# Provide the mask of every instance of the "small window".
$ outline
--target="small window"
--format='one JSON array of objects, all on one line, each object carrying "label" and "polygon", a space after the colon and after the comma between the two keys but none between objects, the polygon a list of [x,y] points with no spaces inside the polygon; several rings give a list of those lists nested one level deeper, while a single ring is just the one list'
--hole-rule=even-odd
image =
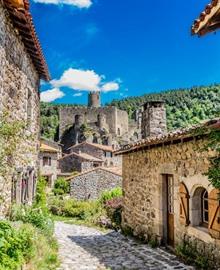
[{"label": "small window", "polygon": [[98,163],[94,163],[93,166],[94,168],[99,167],[99,164]]},{"label": "small window", "polygon": [[43,166],[51,166],[51,157],[43,157]]},{"label": "small window", "polygon": [[208,226],[209,219],[208,204],[208,194],[207,190],[205,190],[202,195],[202,216],[201,220],[202,218],[202,223],[204,226]]},{"label": "small window", "polygon": [[28,91],[27,106],[27,119],[29,122],[32,118],[32,97],[31,92],[29,89]]},{"label": "small window", "polygon": [[105,152],[105,157],[112,157],[112,153],[110,152]]}]

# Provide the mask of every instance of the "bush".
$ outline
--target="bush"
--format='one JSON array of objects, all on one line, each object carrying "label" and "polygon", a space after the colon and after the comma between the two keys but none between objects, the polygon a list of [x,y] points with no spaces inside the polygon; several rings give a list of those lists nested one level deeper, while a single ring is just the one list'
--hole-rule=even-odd
[{"label": "bush", "polygon": [[18,206],[14,205],[12,208],[10,218],[13,221],[21,221],[24,223],[29,223],[41,230],[45,235],[52,235],[54,230],[54,224],[48,213],[44,211],[40,208],[35,208],[28,206]]},{"label": "bush", "polygon": [[113,228],[117,229],[116,230],[120,229],[122,218],[121,214],[122,212],[122,197],[116,197],[110,200],[106,201],[105,206],[107,213],[107,215],[110,219],[112,223]]},{"label": "bush", "polygon": [[108,191],[105,191],[101,194],[100,201],[104,206],[106,202],[114,198],[121,197],[122,197],[122,189],[119,187],[117,187],[113,189]]},{"label": "bush", "polygon": [[63,195],[67,193],[69,193],[70,189],[70,187],[69,182],[68,182],[63,178],[58,178],[55,183],[54,185],[53,192],[56,195]]},{"label": "bush", "polygon": [[99,210],[100,206],[98,202],[84,201],[78,201],[74,199],[60,199],[62,198],[54,197],[56,198],[51,198],[49,202],[49,208],[51,212],[55,215],[70,217],[76,218],[81,220],[85,220],[95,215]]},{"label": "bush", "polygon": [[35,201],[34,205],[37,207],[41,207],[41,208],[46,210],[47,195],[46,194],[46,181],[44,177],[39,177],[38,181],[37,182],[36,194]]}]

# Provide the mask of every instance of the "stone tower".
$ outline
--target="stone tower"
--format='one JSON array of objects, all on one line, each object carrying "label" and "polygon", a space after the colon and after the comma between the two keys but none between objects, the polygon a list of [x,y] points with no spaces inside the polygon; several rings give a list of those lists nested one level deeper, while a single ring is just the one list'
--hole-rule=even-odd
[{"label": "stone tower", "polygon": [[100,92],[98,91],[96,92],[90,92],[88,96],[88,107],[91,107],[96,108],[100,107]]},{"label": "stone tower", "polygon": [[167,131],[166,117],[166,113],[165,102],[161,101],[150,101],[146,103],[145,103],[143,107],[142,122],[142,139],[146,138],[150,136],[155,136],[166,133]]}]

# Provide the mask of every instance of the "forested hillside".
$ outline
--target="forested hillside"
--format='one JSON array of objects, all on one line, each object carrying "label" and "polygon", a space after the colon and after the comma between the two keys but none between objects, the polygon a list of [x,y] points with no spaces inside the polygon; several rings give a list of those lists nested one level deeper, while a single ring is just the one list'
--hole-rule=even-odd
[{"label": "forested hillside", "polygon": [[[202,120],[215,117],[220,115],[220,85],[212,85],[214,86],[200,87],[194,87],[190,89],[185,89],[166,91],[154,94],[148,94],[137,97],[131,97],[121,100],[114,100],[108,104],[119,108],[128,112],[130,118],[134,118],[135,112],[144,102],[151,100],[163,100],[166,102],[167,112],[167,121],[169,130],[187,126],[191,124],[197,123]],[[62,106],[75,106],[73,105],[57,105],[45,103],[41,103],[41,133],[45,138],[57,139],[57,134],[59,122],[58,115],[58,108]]]}]

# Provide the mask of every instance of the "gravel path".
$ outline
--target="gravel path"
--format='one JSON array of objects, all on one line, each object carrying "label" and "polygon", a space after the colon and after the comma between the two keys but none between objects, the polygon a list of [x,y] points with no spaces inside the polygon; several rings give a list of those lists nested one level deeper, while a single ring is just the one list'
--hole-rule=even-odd
[{"label": "gravel path", "polygon": [[141,244],[132,239],[125,237],[119,233],[113,232],[107,233],[103,233],[95,229],[82,226],[66,224],[62,222],[56,222],[55,227],[55,236],[57,237],[59,244],[59,254],[61,262],[62,262],[59,270],[133,270],[149,270],[147,269],[156,270],[167,269],[192,270],[192,267],[186,266],[182,263],[173,255],[160,248],[154,249],[145,244]]}]

